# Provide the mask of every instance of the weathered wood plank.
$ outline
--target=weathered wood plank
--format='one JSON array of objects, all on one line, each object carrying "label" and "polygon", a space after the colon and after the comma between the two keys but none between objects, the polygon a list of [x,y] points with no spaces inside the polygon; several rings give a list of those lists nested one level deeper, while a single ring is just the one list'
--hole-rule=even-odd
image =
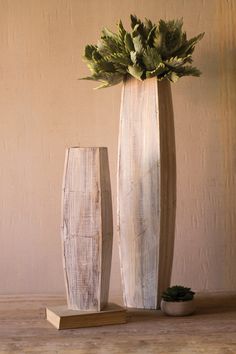
[{"label": "weathered wood plank", "polygon": [[55,328],[60,329],[69,329],[78,328],[93,327],[109,325],[120,324],[126,323],[126,310],[120,306],[115,304],[108,304],[103,310],[99,311],[82,311],[70,310],[65,306],[55,306],[46,308],[46,318]]},{"label": "weathered wood plank", "polygon": [[107,148],[69,148],[66,156],[64,177],[63,184],[62,209],[62,233],[63,261],[68,304],[68,308],[76,310],[95,310],[100,311],[102,307],[106,305],[108,297],[111,260],[112,236],[112,214],[110,182],[107,151]]},{"label": "weathered wood plank", "polygon": [[[130,78],[124,83],[122,96],[118,166],[118,226],[124,299],[126,306],[130,307],[154,309],[158,307],[159,299],[159,294],[169,281],[172,261],[175,214],[175,185],[176,181],[175,174],[175,148],[173,130],[173,116],[170,87],[168,82],[157,83],[156,78],[141,82]],[[171,104],[170,108],[165,108],[167,104]],[[167,131],[171,127],[171,134]],[[170,177],[169,172],[174,173]]]}]

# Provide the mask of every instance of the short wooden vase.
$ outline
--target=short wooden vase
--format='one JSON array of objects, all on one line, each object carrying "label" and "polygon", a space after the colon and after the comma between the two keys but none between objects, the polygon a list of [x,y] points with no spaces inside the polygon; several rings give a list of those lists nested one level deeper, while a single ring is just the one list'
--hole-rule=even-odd
[{"label": "short wooden vase", "polygon": [[74,147],[67,150],[64,175],[62,203],[62,234],[63,260],[67,297],[68,309],[85,311],[87,310],[100,311],[107,305],[108,299],[109,286],[112,252],[112,244],[113,232],[111,195],[110,180],[107,148],[93,148],[95,147],[84,148]]},{"label": "short wooden vase", "polygon": [[129,77],[123,84],[122,99],[121,103],[118,163],[118,228],[124,301],[127,307],[136,308],[156,309],[160,307],[161,294],[170,284],[173,253],[175,222],[176,194],[176,165],[174,123],[170,82],[166,80],[159,81],[155,78],[140,81]]},{"label": "short wooden vase", "polygon": [[68,149],[66,155],[63,184],[62,203],[62,237],[63,263],[67,297],[67,306],[46,307],[46,318],[56,329],[66,329],[126,323],[126,311],[120,306],[108,303],[108,297],[111,265],[113,229],[111,191],[107,148],[82,148],[74,147]]}]

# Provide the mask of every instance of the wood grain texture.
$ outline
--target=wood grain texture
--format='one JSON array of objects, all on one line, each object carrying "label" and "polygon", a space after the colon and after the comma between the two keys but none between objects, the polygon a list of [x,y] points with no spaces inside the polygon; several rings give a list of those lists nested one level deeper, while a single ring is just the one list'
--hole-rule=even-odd
[{"label": "wood grain texture", "polygon": [[158,307],[161,293],[170,281],[171,269],[173,254],[174,229],[175,221],[176,185],[174,128],[170,86],[168,82],[157,83],[156,77],[143,82],[133,79],[129,79],[124,83],[122,95],[119,146],[118,173],[118,229],[120,244],[120,252],[124,298],[125,305],[129,307],[154,309]]},{"label": "wood grain texture", "polygon": [[113,234],[112,213],[110,181],[109,173],[107,148],[69,148],[66,155],[64,176],[63,183],[62,206],[62,236],[63,262],[68,303],[68,308],[76,310],[95,310],[99,311],[106,305],[108,298],[110,273],[112,250],[112,238]]},{"label": "wood grain texture", "polygon": [[109,325],[120,324],[126,323],[126,310],[120,306],[115,304],[109,303],[103,310],[99,311],[83,311],[69,310],[67,306],[64,305],[48,307],[46,309],[46,317],[49,322],[56,328],[60,330],[63,329],[69,329],[78,328],[93,327]]},{"label": "wood grain texture", "polygon": [[57,296],[0,296],[0,354],[7,354],[13,353],[68,354],[122,354],[126,353],[139,354],[231,354],[235,354],[236,350],[235,336],[236,306],[236,296],[235,292],[231,294],[222,293],[219,300],[217,294],[210,295],[206,294],[196,298],[197,304],[197,313],[193,316],[182,318],[174,318],[166,316],[159,311],[128,311],[126,324],[102,327],[84,328],[76,330],[56,331],[45,318],[45,306],[53,306],[65,303],[65,298]]}]

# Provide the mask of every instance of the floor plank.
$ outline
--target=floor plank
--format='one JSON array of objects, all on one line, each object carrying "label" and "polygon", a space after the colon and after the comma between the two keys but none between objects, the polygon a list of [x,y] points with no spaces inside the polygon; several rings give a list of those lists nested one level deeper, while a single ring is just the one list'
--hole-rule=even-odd
[{"label": "floor plank", "polygon": [[0,353],[41,353],[46,354],[50,353],[69,354],[123,354],[127,353],[150,354],[167,354],[171,353],[188,354],[197,354],[201,353],[212,354],[236,354],[236,293],[228,294],[221,293],[197,296],[197,311],[195,315],[187,317],[177,318],[164,316],[160,311],[128,311],[128,324],[60,331],[52,327],[45,319],[45,309],[46,305],[50,306],[63,304],[65,300],[62,296],[0,296]]}]

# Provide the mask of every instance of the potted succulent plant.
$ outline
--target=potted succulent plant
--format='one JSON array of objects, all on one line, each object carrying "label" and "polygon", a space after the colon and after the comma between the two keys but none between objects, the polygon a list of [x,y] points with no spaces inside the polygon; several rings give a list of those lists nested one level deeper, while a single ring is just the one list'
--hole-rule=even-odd
[{"label": "potted succulent plant", "polygon": [[170,82],[176,82],[180,78],[186,76],[200,76],[200,71],[191,65],[193,52],[196,44],[200,41],[204,32],[188,40],[183,27],[182,19],[168,21],[160,20],[156,25],[149,20],[142,21],[135,16],[131,15],[131,32],[126,31],[120,20],[116,33],[104,27],[97,45],[89,45],[85,46],[84,60],[92,74],[84,79],[101,82],[99,88],[103,88],[123,83],[121,100],[117,184],[117,210],[118,230],[124,302],[127,307],[155,309],[159,307],[162,292],[169,286],[172,266],[175,225],[176,191],[176,167],[174,121]]},{"label": "potted succulent plant", "polygon": [[195,304],[194,299],[195,291],[194,293],[191,289],[187,287],[176,285],[175,286],[169,287],[162,294],[161,306],[161,310],[166,314],[172,316],[183,316],[190,315],[194,312],[195,308]]}]

